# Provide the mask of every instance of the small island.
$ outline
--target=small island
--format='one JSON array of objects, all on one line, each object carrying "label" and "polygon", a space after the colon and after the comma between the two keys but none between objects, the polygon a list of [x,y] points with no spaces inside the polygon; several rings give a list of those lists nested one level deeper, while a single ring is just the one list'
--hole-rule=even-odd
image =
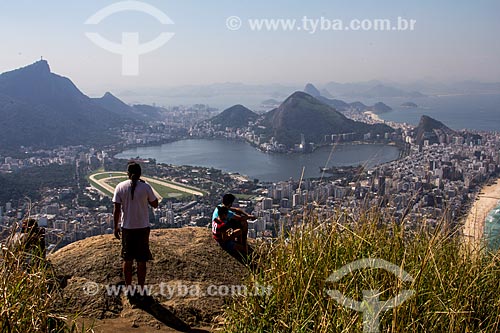
[{"label": "small island", "polygon": [[381,102],[379,102],[370,107],[368,107],[368,111],[370,111],[376,114],[385,113],[392,111],[392,108],[389,106]]},{"label": "small island", "polygon": [[409,109],[418,108],[418,105],[416,103],[412,102],[406,102],[401,104],[401,107]]}]

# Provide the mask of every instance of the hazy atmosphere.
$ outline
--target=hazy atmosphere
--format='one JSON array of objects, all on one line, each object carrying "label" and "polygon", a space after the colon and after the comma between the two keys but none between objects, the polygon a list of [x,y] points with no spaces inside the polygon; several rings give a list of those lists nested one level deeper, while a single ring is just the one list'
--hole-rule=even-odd
[{"label": "hazy atmosphere", "polygon": [[334,332],[469,332],[498,333],[500,325],[500,21],[500,0],[311,0],[230,0],[212,1],[190,0],[0,0],[0,332],[94,332],[98,333],[257,332],[329,333]]},{"label": "hazy atmosphere", "polygon": [[[407,82],[425,80],[448,82],[467,80],[498,81],[500,68],[497,64],[500,54],[500,42],[496,35],[500,28],[497,16],[500,11],[500,3],[494,0],[472,1],[358,1],[354,4],[346,1],[279,1],[162,1],[154,0],[147,2],[167,15],[173,23],[164,25],[146,13],[130,11],[119,12],[104,19],[97,25],[84,24],[90,17],[114,1],[51,1],[35,2],[23,0],[1,2],[0,41],[2,52],[0,59],[0,72],[17,68],[33,62],[42,56],[49,61],[53,71],[70,77],[87,94],[100,95],[109,90],[118,92],[143,88],[158,88],[226,82],[240,82],[250,84],[267,84],[274,83],[303,86],[307,82],[322,84],[332,81],[351,82],[373,80]],[[121,70],[121,55],[111,53],[97,46],[85,36],[85,32],[96,32],[110,41],[120,43],[122,32],[139,32],[140,43],[151,41],[164,31],[175,34],[165,45],[139,58],[139,76],[123,76]],[[321,26],[321,20],[342,21],[346,26],[352,20],[388,19],[397,24],[398,17],[415,21],[413,29],[391,31],[321,29],[329,26],[325,23]],[[249,23],[250,19],[283,19],[296,20],[298,26],[291,31],[287,29],[252,29]],[[228,17],[239,16],[242,24],[238,30],[229,30]],[[314,32],[313,20],[319,20]]]}]

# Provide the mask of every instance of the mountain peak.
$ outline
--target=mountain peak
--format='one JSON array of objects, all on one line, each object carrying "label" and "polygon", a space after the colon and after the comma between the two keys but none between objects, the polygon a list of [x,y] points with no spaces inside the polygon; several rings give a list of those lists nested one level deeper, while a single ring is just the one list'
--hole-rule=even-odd
[{"label": "mountain peak", "polygon": [[42,59],[32,64],[4,73],[0,75],[0,92],[13,98],[36,105],[44,104],[53,106],[67,100],[72,99],[80,101],[86,97],[69,79],[52,73],[49,65],[47,61]]},{"label": "mountain peak", "polygon": [[249,121],[255,121],[258,117],[258,115],[252,111],[241,104],[237,104],[225,110],[216,116],[210,119],[211,123],[222,125],[228,127],[243,127],[248,126]]},{"label": "mountain peak", "polygon": [[[118,124],[125,123],[124,119],[108,112],[95,104],[75,86],[70,79],[51,72],[48,62],[42,59],[30,65],[0,74],[0,95],[8,97],[17,103],[0,106],[0,114],[9,114],[8,121],[0,122],[0,142],[6,146],[21,146],[50,147],[62,144],[69,145],[102,142],[115,140],[114,135],[104,131],[108,128],[105,124],[116,119]],[[22,131],[23,135],[19,135]]]},{"label": "mountain peak", "polygon": [[356,122],[347,118],[332,107],[324,103],[320,100],[302,91],[297,91],[290,96],[276,109],[269,112],[265,115],[265,125],[269,132],[269,135],[275,137],[277,141],[291,147],[300,140],[301,134],[304,134],[306,142],[314,142],[318,144],[324,142],[325,136],[334,134],[353,133],[357,133],[361,135],[369,132],[373,132],[378,134],[386,132],[393,132],[391,128],[385,125],[369,125],[364,123]]},{"label": "mountain peak", "polygon": [[436,129],[447,128],[443,123],[431,117],[426,115],[422,115],[419,123],[419,127],[421,127],[426,130],[429,131]]},{"label": "mountain peak", "polygon": [[293,93],[280,105],[283,106],[291,106],[302,103],[306,103],[310,105],[315,105],[319,104],[323,105],[325,104],[323,101],[325,98],[321,96],[317,97],[315,97],[305,92],[301,91],[297,91]]},{"label": "mountain peak", "polygon": [[311,95],[305,92],[301,91],[297,91],[293,93],[282,103],[285,103],[291,100],[299,99],[314,100],[316,99]]},{"label": "mountain peak", "polygon": [[304,91],[305,92],[309,94],[314,97],[318,97],[321,96],[321,93],[313,84],[309,83],[305,85]]},{"label": "mountain peak", "polygon": [[241,110],[250,110],[241,104],[237,104],[233,106],[228,109]]},{"label": "mountain peak", "polygon": [[23,67],[0,74],[0,89],[3,81],[8,80],[25,80],[31,83],[34,81],[44,81],[52,75],[49,64],[46,60],[40,60],[36,62],[27,66]]},{"label": "mountain peak", "polygon": [[106,92],[101,99],[111,101],[120,101],[118,102],[123,103],[120,99],[115,96],[110,92]]},{"label": "mountain peak", "polygon": [[37,61],[32,64],[18,69],[17,71],[21,71],[30,72],[34,74],[38,74],[47,75],[51,73],[51,70],[49,65],[47,61],[42,59],[42,60]]},{"label": "mountain peak", "polygon": [[51,71],[50,67],[47,60],[44,60],[42,59],[32,64],[31,66],[38,69],[42,71],[45,71],[50,73]]},{"label": "mountain peak", "polygon": [[438,143],[442,140],[442,135],[452,135],[456,133],[441,122],[426,115],[422,115],[419,124],[415,130],[416,134],[415,138],[418,145],[423,145],[424,141],[428,140],[429,144]]},{"label": "mountain peak", "polygon": [[369,110],[375,113],[383,113],[387,112],[392,111],[392,108],[382,102],[377,102],[377,103],[370,107]]}]

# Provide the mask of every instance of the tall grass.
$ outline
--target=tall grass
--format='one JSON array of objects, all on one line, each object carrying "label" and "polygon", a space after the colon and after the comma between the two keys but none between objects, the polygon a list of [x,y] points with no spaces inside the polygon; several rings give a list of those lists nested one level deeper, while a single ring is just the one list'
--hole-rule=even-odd
[{"label": "tall grass", "polygon": [[[362,313],[344,307],[327,295],[327,290],[338,290],[346,296],[358,301],[363,300],[363,290],[378,290],[380,300],[388,300],[405,290],[413,290],[415,295],[399,306],[381,314],[379,332],[500,332],[500,258],[498,253],[486,253],[480,255],[467,249],[459,232],[454,230],[444,221],[435,229],[420,228],[410,231],[384,217],[376,209],[363,212],[356,221],[340,213],[336,217],[321,221],[313,217],[305,218],[295,230],[266,247],[260,261],[261,271],[249,277],[248,285],[258,284],[272,286],[272,291],[266,296],[251,296],[239,297],[226,310],[225,330],[232,332],[363,332]],[[413,282],[402,282],[399,277],[382,269],[366,269],[354,270],[337,282],[326,282],[329,276],[345,265],[362,258],[379,258],[394,264],[413,276]]]},{"label": "tall grass", "polygon": [[14,231],[5,245],[2,246],[0,260],[0,332],[76,332],[79,328],[74,324],[67,324],[67,318],[59,315],[54,305],[58,303],[60,295],[59,285],[51,267],[39,247],[29,248],[21,242],[14,241]]}]

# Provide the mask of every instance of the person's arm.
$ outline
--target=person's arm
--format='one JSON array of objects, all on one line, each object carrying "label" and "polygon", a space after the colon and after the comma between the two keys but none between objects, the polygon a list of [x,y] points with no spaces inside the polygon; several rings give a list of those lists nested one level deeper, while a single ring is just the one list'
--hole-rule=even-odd
[{"label": "person's arm", "polygon": [[242,217],[246,217],[248,219],[253,219],[256,217],[254,216],[249,214],[243,210],[239,208],[233,207],[231,207],[230,210],[238,215],[240,215]]},{"label": "person's arm", "polygon": [[114,205],[113,213],[114,223],[114,234],[117,239],[120,239],[120,231],[119,224],[121,217],[121,204],[115,202]]},{"label": "person's arm", "polygon": [[239,215],[246,216],[250,215],[243,210],[239,208],[235,207],[231,207],[228,209],[235,213]]},{"label": "person's arm", "polygon": [[147,183],[148,187],[147,191],[148,195],[148,202],[150,206],[154,208],[158,208],[159,203],[158,200],[154,194],[152,187],[148,184]]}]

